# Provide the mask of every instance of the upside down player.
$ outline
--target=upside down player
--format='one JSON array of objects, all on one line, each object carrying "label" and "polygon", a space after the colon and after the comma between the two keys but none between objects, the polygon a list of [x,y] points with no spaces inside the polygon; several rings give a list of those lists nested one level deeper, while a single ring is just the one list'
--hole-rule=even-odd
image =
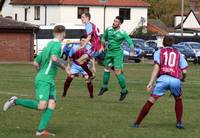
[{"label": "upside down player", "polygon": [[[77,65],[74,61],[78,59],[79,58],[84,54],[88,52],[88,50],[85,45],[85,41],[86,37],[85,36],[81,36],[80,40],[80,44],[73,46],[69,52],[68,59],[68,64],[67,68],[68,76],[64,84],[64,89],[62,97],[64,98],[66,96],[67,92],[68,89],[71,83],[75,76],[81,75],[85,78],[87,85],[88,90],[89,92],[90,98],[92,98],[94,97],[93,92],[93,87],[92,80],[90,80],[88,74],[83,70],[81,66]],[[91,59],[93,72],[96,72],[95,65],[95,61]],[[72,60],[73,62],[70,68],[70,60]],[[89,64],[87,60],[86,62],[88,64]]]},{"label": "upside down player", "polygon": [[56,106],[56,90],[55,77],[58,71],[58,66],[62,69],[67,71],[65,66],[61,60],[60,61],[62,41],[64,40],[65,32],[65,27],[61,25],[56,25],[58,26],[55,26],[53,31],[54,39],[48,43],[46,47],[43,50],[35,59],[33,64],[36,68],[38,72],[35,78],[35,90],[36,100],[26,99],[17,98],[16,96],[11,97],[4,105],[3,110],[6,111],[15,105],[20,106],[31,109],[34,109],[39,111],[43,111],[38,127],[36,132],[36,136],[53,136],[56,134],[50,133],[45,130],[52,116],[54,110]]},{"label": "upside down player", "polygon": [[[150,96],[140,112],[139,116],[137,118],[132,127],[136,127],[135,128],[139,127],[139,126],[141,122],[148,113],[150,109],[153,105],[160,97],[164,95],[167,90],[170,90],[172,95],[174,96],[175,101],[176,123],[176,127],[183,130],[184,126],[182,120],[183,105],[182,100],[182,90],[181,85],[182,85],[181,81],[185,81],[188,65],[186,61],[183,56],[182,56],[178,50],[171,47],[174,41],[172,37],[166,36],[163,41],[164,48],[161,49],[157,51],[154,55],[154,60],[155,64],[152,73],[151,78],[148,85],[147,86],[147,91],[151,91],[152,89],[152,92]],[[154,88],[153,89],[153,84],[156,79],[156,83]],[[182,71],[182,75],[181,77],[181,73]]]},{"label": "upside down player", "polygon": [[99,63],[101,62],[101,59],[100,59],[103,53],[102,54],[103,49],[104,49],[102,44],[101,43],[100,32],[96,25],[90,22],[91,17],[90,13],[83,13],[81,16],[81,20],[84,25],[85,23],[85,28],[87,36],[86,40],[85,41],[84,45],[87,45],[88,42],[90,42],[92,47],[91,48],[88,52],[88,53],[83,55],[78,59],[75,62],[82,67],[87,74],[88,74],[89,78],[93,79],[94,77],[92,73],[88,68],[86,64],[84,64],[86,60],[90,59],[88,58],[93,58],[94,61],[96,58]]}]

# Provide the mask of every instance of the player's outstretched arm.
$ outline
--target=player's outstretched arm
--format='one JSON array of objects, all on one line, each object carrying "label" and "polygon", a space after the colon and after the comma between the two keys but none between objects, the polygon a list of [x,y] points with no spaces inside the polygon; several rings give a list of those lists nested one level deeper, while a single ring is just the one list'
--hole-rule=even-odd
[{"label": "player's outstretched arm", "polygon": [[125,42],[126,40],[130,48],[130,56],[134,56],[134,46],[133,41],[127,33],[125,31],[124,36]]},{"label": "player's outstretched arm", "polygon": [[61,59],[54,55],[53,54],[51,58],[54,63],[56,63],[57,66],[64,70],[66,70],[65,62],[66,63],[63,59]]},{"label": "player's outstretched arm", "polygon": [[160,69],[159,65],[157,64],[155,64],[152,72],[150,80],[147,86],[147,90],[150,91],[152,88],[153,84],[157,77],[159,73]]}]

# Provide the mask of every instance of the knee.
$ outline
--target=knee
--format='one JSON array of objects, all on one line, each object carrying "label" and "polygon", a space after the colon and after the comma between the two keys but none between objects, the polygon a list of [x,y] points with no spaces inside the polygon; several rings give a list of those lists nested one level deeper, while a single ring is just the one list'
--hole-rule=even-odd
[{"label": "knee", "polygon": [[157,98],[150,96],[148,99],[148,101],[154,104],[157,100],[159,98]]},{"label": "knee", "polygon": [[182,96],[175,96],[175,98],[174,96],[175,100],[182,100]]},{"label": "knee", "polygon": [[48,108],[55,110],[54,109],[56,108],[56,104],[55,100],[51,99],[50,99],[48,103]]},{"label": "knee", "polygon": [[90,80],[88,75],[86,75],[84,76],[85,80],[86,83],[90,83],[92,81]]},{"label": "knee", "polygon": [[38,110],[46,110],[47,106],[47,102],[45,101],[40,101],[38,105]]},{"label": "knee", "polygon": [[110,70],[110,67],[105,67],[104,70],[104,72],[110,72],[111,68]]},{"label": "knee", "polygon": [[118,75],[122,74],[122,70],[120,69],[116,69],[115,72],[116,75]]},{"label": "knee", "polygon": [[68,76],[66,80],[67,82],[71,82],[73,80],[74,76],[75,75],[72,75]]}]

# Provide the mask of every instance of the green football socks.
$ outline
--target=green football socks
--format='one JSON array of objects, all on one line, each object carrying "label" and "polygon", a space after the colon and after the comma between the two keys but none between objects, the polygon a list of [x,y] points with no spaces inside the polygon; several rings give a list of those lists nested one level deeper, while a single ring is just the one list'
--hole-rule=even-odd
[{"label": "green football socks", "polygon": [[41,131],[45,130],[46,126],[47,126],[49,121],[50,121],[51,118],[53,113],[53,109],[47,108],[42,114],[39,125],[37,130],[40,131]]},{"label": "green football socks", "polygon": [[38,104],[39,102],[35,100],[25,99],[16,99],[15,104],[18,105],[28,108],[37,110],[38,108]]},{"label": "green football socks", "polygon": [[104,71],[103,78],[103,88],[107,88],[108,86],[109,81],[110,77],[110,72],[108,72]]},{"label": "green football socks", "polygon": [[117,78],[120,86],[122,90],[121,92],[124,93],[126,92],[126,83],[124,74],[119,74],[121,75],[117,75]]}]

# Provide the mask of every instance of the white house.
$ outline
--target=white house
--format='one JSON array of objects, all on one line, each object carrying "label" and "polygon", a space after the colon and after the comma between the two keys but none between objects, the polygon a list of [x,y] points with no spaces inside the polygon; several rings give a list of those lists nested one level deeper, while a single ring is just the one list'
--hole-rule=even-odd
[{"label": "white house", "polygon": [[128,33],[132,32],[136,28],[142,25],[147,26],[148,7],[151,5],[142,1],[134,0],[72,0],[32,0],[5,0],[5,4],[4,2],[1,13],[4,16],[12,16],[12,18],[16,20],[23,21],[39,25],[48,25],[58,23],[70,23],[79,24],[81,23],[80,16],[83,12],[91,12],[91,22],[95,23],[99,27],[102,33],[106,27],[111,26],[114,18],[119,15],[125,18],[124,24],[122,26]]}]

